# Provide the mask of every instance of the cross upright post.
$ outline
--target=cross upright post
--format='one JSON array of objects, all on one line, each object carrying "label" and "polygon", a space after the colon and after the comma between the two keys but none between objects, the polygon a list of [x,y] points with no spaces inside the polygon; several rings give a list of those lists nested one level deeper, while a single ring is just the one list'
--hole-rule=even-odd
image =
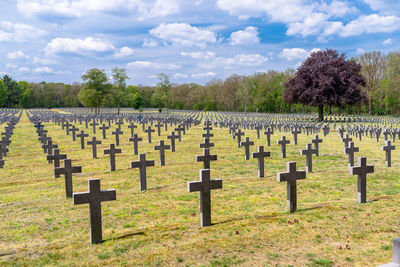
[{"label": "cross upright post", "polygon": [[385,146],[382,146],[382,150],[386,152],[385,154],[386,156],[386,167],[391,167],[391,151],[396,149],[394,145],[391,145],[391,141],[390,140],[386,140],[388,141],[385,141]]},{"label": "cross upright post", "polygon": [[202,148],[209,148],[214,147],[214,143],[210,143],[210,139],[209,138],[205,138],[204,141],[204,143],[199,144],[199,147]]},{"label": "cross upright post", "polygon": [[121,153],[121,149],[117,149],[115,148],[115,144],[110,144],[110,145],[109,149],[104,150],[103,153],[105,154],[109,154],[110,156],[110,169],[111,171],[115,171],[116,167],[115,166],[115,155]]},{"label": "cross upright post", "polygon": [[359,152],[359,148],[354,146],[354,142],[350,142],[348,146],[344,149],[344,153],[348,155],[348,164],[350,167],[354,166],[354,156],[355,152]]},{"label": "cross upright post", "polygon": [[175,139],[180,138],[177,135],[176,136],[174,131],[172,131],[170,136],[166,136],[168,137],[166,138],[171,140],[171,152],[175,152]]},{"label": "cross upright post", "polygon": [[240,148],[241,144],[241,137],[245,135],[245,133],[240,130],[242,129],[238,129],[237,132],[234,133],[234,136],[237,137],[237,147]]},{"label": "cross upright post", "polygon": [[348,147],[349,142],[353,141],[352,140],[351,136],[350,138],[348,134],[346,134],[346,137],[341,139],[344,144],[344,148]]},{"label": "cross upright post", "polygon": [[315,138],[311,141],[314,145],[315,151],[316,149],[315,155],[318,156],[319,156],[319,143],[321,143],[324,141],[317,136],[319,135],[315,135]]},{"label": "cross upright post", "polygon": [[87,134],[82,130],[80,134],[77,135],[77,137],[81,139],[80,140],[81,149],[84,149],[85,147],[85,137],[89,137],[89,134]]},{"label": "cross upright post", "polygon": [[88,184],[89,191],[85,192],[73,193],[73,199],[74,205],[89,204],[90,215],[91,239],[91,244],[99,243],[103,243],[102,236],[102,225],[101,206],[101,202],[110,201],[116,200],[116,189],[104,190],[100,190],[100,179],[89,179]]},{"label": "cross upright post", "polygon": [[199,156],[196,156],[196,161],[199,162],[203,161],[203,169],[210,169],[210,162],[212,161],[216,161],[217,159],[217,155],[210,155],[210,149],[208,148],[204,148],[203,151],[203,155]]},{"label": "cross upright post", "polygon": [[119,146],[119,135],[122,135],[123,133],[120,128],[117,127],[115,131],[112,132],[112,135],[115,135],[116,145]]},{"label": "cross upright post", "polygon": [[258,174],[259,178],[265,177],[264,176],[264,158],[266,157],[270,157],[270,152],[264,151],[264,146],[258,146],[258,152],[253,152],[252,154],[252,158],[257,158],[258,162]]},{"label": "cross upright post", "polygon": [[281,152],[282,158],[286,158],[286,145],[290,143],[290,140],[287,140],[285,136],[282,136],[280,141],[279,139],[277,142],[279,146],[280,144],[281,146]]},{"label": "cross upright post", "polygon": [[300,150],[300,154],[306,156],[306,171],[307,173],[311,173],[312,171],[312,154],[316,154],[317,153],[317,149],[313,148],[315,149],[312,148],[312,144],[310,143],[306,145],[306,149],[302,150]]},{"label": "cross upright post", "polygon": [[299,130],[296,126],[293,131],[291,133],[293,134],[294,140],[294,145],[297,145],[298,134],[301,134],[301,130]]},{"label": "cross upright post", "polygon": [[154,131],[155,133],[155,130],[150,127],[152,126],[148,126],[148,129],[144,130],[144,133],[145,131],[148,135],[148,143],[151,143],[152,140],[151,139],[152,136],[151,136]]},{"label": "cross upright post", "polygon": [[92,156],[93,158],[97,158],[97,145],[102,143],[101,142],[101,141],[96,139],[96,136],[94,136],[93,135],[92,140],[87,141],[87,145],[91,145],[92,147]]},{"label": "cross upright post", "polygon": [[56,167],[54,168],[55,172],[55,174],[64,174],[65,176],[65,186],[66,196],[68,197],[72,197],[73,189],[72,178],[72,174],[75,173],[81,173],[82,171],[81,166],[72,166],[71,161],[71,159],[64,159],[64,167]]},{"label": "cross upright post", "polygon": [[[60,154],[59,150],[58,148],[54,149],[53,154],[49,155],[47,155],[47,159],[50,164],[54,159],[54,168],[59,167],[60,167],[60,160],[62,159],[66,159],[67,155],[65,154]],[[56,174],[55,172],[55,178],[59,178],[60,176],[60,174]]]},{"label": "cross upright post", "polygon": [[104,124],[101,124],[103,125],[98,128],[102,131],[103,139],[106,139],[106,130],[110,128]]},{"label": "cross upright post", "polygon": [[160,166],[165,166],[165,151],[166,149],[170,149],[170,145],[166,145],[164,144],[164,140],[160,140],[159,143],[159,145],[154,146],[154,150],[159,150],[160,160]]},{"label": "cross upright post", "polygon": [[245,142],[242,142],[239,144],[245,148],[245,160],[249,160],[250,158],[250,146],[255,144],[254,143],[254,142],[249,140],[249,137],[246,137],[245,140]]},{"label": "cross upright post", "polygon": [[368,173],[373,173],[374,171],[374,166],[372,165],[367,165],[367,158],[365,157],[358,157],[358,166],[349,167],[349,173],[352,175],[356,175],[358,176],[357,189],[357,197],[358,203],[366,203],[366,177]]},{"label": "cross upright post", "polygon": [[139,161],[135,161],[131,162],[131,168],[139,168],[139,174],[140,190],[142,191],[147,189],[147,178],[146,167],[155,166],[155,164],[154,160],[146,160],[146,153],[145,155],[144,153],[139,155]]},{"label": "cross upright post", "polygon": [[270,140],[272,133],[273,135],[273,131],[270,130],[272,129],[268,127],[267,131],[264,132],[264,133],[267,137],[267,146],[270,146],[271,142],[270,143],[271,138]]}]

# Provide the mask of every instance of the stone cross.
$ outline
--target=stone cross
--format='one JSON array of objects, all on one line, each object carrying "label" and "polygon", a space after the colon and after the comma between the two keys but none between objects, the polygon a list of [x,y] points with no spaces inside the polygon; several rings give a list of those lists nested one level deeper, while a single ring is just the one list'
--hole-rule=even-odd
[{"label": "stone cross", "polygon": [[174,131],[172,131],[170,136],[167,136],[167,139],[171,139],[171,152],[175,152],[175,139],[179,138],[178,137],[177,134],[176,136]]},{"label": "stone cross", "polygon": [[213,134],[208,131],[206,133],[202,134],[202,137],[205,138],[209,139],[214,136]]},{"label": "stone cross", "polygon": [[87,141],[87,145],[91,145],[92,147],[92,156],[93,158],[97,158],[97,145],[102,143],[101,142],[100,140],[96,140],[96,136],[93,136],[91,141]]},{"label": "stone cross", "polygon": [[119,135],[122,135],[123,133],[120,128],[116,128],[116,130],[112,132],[112,135],[115,135],[116,145],[119,146]]},{"label": "stone cross", "polygon": [[97,120],[93,120],[92,124],[91,122],[90,125],[91,126],[93,127],[93,134],[96,134],[96,129],[97,125],[98,125],[100,124],[95,121]]},{"label": "stone cross", "polygon": [[150,127],[152,126],[148,126],[148,129],[143,131],[146,132],[148,135],[148,143],[151,143],[151,134],[156,131]]},{"label": "stone cross", "polygon": [[68,197],[72,197],[73,190],[72,179],[72,174],[75,173],[81,173],[82,171],[81,166],[72,166],[71,161],[71,159],[64,159],[64,167],[56,167],[54,168],[56,176],[58,174],[64,174],[65,176],[65,186],[66,196]]},{"label": "stone cross", "polygon": [[193,192],[200,191],[200,212],[201,216],[200,219],[200,223],[201,227],[211,226],[211,190],[216,189],[222,189],[222,180],[220,179],[210,180],[210,169],[201,169],[200,172],[200,181],[188,182],[188,192]]},{"label": "stone cross", "polygon": [[203,155],[199,156],[196,156],[196,161],[198,162],[203,161],[203,169],[210,169],[210,161],[216,161],[217,159],[217,155],[210,155],[210,149],[208,148],[204,148],[203,151]]},{"label": "stone cross", "polygon": [[241,136],[243,136],[246,134],[240,130],[242,129],[238,129],[237,132],[234,133],[234,137],[237,137],[237,145],[238,149],[241,145],[240,146],[241,140]]},{"label": "stone cross", "polygon": [[300,154],[306,156],[306,171],[307,173],[311,173],[312,171],[312,154],[316,154],[317,153],[317,149],[313,148],[315,149],[312,148],[312,143],[311,145],[310,143],[306,145],[306,149],[302,150],[300,150]]},{"label": "stone cross", "polygon": [[297,145],[297,140],[298,134],[302,133],[301,132],[301,130],[299,130],[296,126],[293,131],[291,133],[293,134],[294,140],[294,145]]},{"label": "stone cross", "polygon": [[315,154],[317,155],[315,156],[319,156],[319,143],[321,143],[324,141],[321,139],[319,139],[318,135],[315,135],[315,138],[310,141],[314,144],[315,151],[316,150]]},{"label": "stone cross", "polygon": [[352,137],[351,139],[347,133],[346,136],[346,137],[341,139],[344,144],[344,148],[348,147],[349,142],[352,141]]},{"label": "stone cross", "polygon": [[210,139],[209,138],[205,138],[204,141],[204,143],[199,144],[199,147],[202,148],[209,148],[214,147],[214,143],[210,143]]},{"label": "stone cross", "polygon": [[134,134],[133,137],[129,138],[128,140],[132,142],[133,142],[134,148],[134,154],[137,155],[138,153],[138,142],[144,140],[141,138],[139,138],[137,134]]},{"label": "stone cross", "polygon": [[348,155],[348,164],[350,167],[354,166],[354,154],[355,152],[359,152],[359,148],[354,146],[354,142],[350,142],[348,148],[347,146],[344,150],[344,153]]},{"label": "stone cross", "polygon": [[131,130],[131,137],[135,136],[134,135],[134,129],[138,127],[133,123],[129,123],[131,124],[127,127]]},{"label": "stone cross", "polygon": [[366,203],[366,175],[369,173],[373,173],[374,171],[374,166],[372,165],[367,165],[367,158],[365,157],[358,157],[358,166],[354,166],[350,167],[349,165],[349,173],[352,175],[358,175],[357,196],[358,203]]},{"label": "stone cross", "polygon": [[111,171],[115,171],[116,167],[115,166],[115,154],[117,154],[121,153],[121,149],[117,149],[115,148],[115,144],[110,144],[110,145],[109,149],[104,150],[103,154],[109,154],[110,156],[110,169]]},{"label": "stone cross", "polygon": [[164,140],[160,140],[159,143],[159,145],[154,146],[154,150],[159,150],[160,158],[160,166],[165,166],[165,151],[166,149],[170,149],[170,145],[166,145],[164,144]]},{"label": "stone cross", "polygon": [[277,180],[278,182],[282,182],[286,181],[287,183],[287,205],[290,212],[295,212],[297,209],[297,180],[306,178],[306,172],[304,171],[297,171],[296,168],[296,162],[292,161],[287,163],[287,172],[278,173],[277,176]]},{"label": "stone cross", "polygon": [[386,167],[391,167],[391,151],[396,149],[394,145],[391,145],[391,141],[389,140],[386,141],[383,142],[385,142],[385,146],[382,146],[382,150],[386,152]]},{"label": "stone cross", "polygon": [[75,141],[76,141],[76,132],[79,131],[79,128],[76,128],[75,125],[73,125],[70,131],[72,132],[72,140]]},{"label": "stone cross", "polygon": [[[60,167],[60,160],[62,159],[66,159],[67,155],[65,154],[59,154],[59,149],[54,149],[53,154],[49,155],[47,155],[47,159],[50,164],[54,159],[54,168],[59,167]],[[56,174],[55,172],[55,178],[60,178],[60,174]]]},{"label": "stone cross", "polygon": [[249,140],[249,137],[246,137],[245,140],[245,142],[241,142],[240,145],[240,146],[244,146],[245,148],[245,160],[249,160],[250,158],[250,146],[255,144],[254,143],[254,142]]},{"label": "stone cross", "polygon": [[139,157],[139,161],[135,161],[131,162],[131,168],[139,168],[139,174],[140,190],[142,191],[147,189],[147,182],[146,167],[153,166],[155,166],[154,160],[146,160],[146,154],[140,154]]},{"label": "stone cross", "polygon": [[77,135],[77,137],[81,139],[80,140],[81,149],[84,149],[85,147],[85,137],[89,137],[89,134],[87,134],[82,130],[80,134]]},{"label": "stone cross", "polygon": [[89,179],[88,183],[88,187],[89,191],[85,192],[74,193],[73,196],[74,205],[89,204],[90,217],[91,237],[91,243],[102,243],[102,225],[101,206],[101,202],[110,201],[116,200],[116,190],[112,189],[108,190],[100,190],[100,179]]},{"label": "stone cross", "polygon": [[183,129],[179,127],[177,128],[176,128],[173,130],[178,132],[178,141],[180,142],[181,141],[181,137],[182,133],[181,135],[182,130]]},{"label": "stone cross", "polygon": [[157,133],[159,137],[161,134],[161,127],[163,127],[163,124],[159,122],[158,121],[156,125],[155,123],[155,127],[157,127]]},{"label": "stone cross", "polygon": [[0,152],[2,156],[7,156],[7,152],[9,152],[9,148],[8,150],[7,145],[1,142],[0,143]]},{"label": "stone cross", "polygon": [[44,153],[47,153],[49,155],[53,153],[53,148],[58,148],[58,145],[54,144],[53,144],[51,139],[50,138],[47,142],[47,144],[43,144],[42,147],[44,149]]},{"label": "stone cross", "polygon": [[259,178],[265,177],[264,176],[264,158],[266,157],[270,157],[270,152],[268,152],[264,151],[264,146],[258,146],[258,152],[253,152],[252,154],[252,158],[257,158],[258,160],[258,174]]},{"label": "stone cross", "polygon": [[286,158],[286,145],[290,143],[290,140],[287,140],[285,136],[282,136],[280,141],[279,139],[277,142],[279,146],[280,144],[281,146],[281,152],[282,158]]},{"label": "stone cross", "polygon": [[270,146],[270,142],[271,144],[270,140],[271,140],[270,138],[273,133],[273,132],[270,127],[269,129],[268,127],[267,131],[264,132],[264,133],[267,137],[267,146]]},{"label": "stone cross", "polygon": [[102,130],[103,139],[106,139],[106,130],[110,128],[104,124],[103,123],[101,127],[98,128],[101,130]]}]

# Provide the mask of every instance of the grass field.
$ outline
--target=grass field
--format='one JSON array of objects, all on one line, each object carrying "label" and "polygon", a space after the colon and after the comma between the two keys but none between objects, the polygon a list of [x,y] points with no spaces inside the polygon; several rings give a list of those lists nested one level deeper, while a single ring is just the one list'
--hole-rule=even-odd
[{"label": "grass field", "polygon": [[[81,151],[79,141],[73,142],[58,125],[46,123],[45,128],[63,153],[73,160],[73,165],[82,165],[82,173],[73,176],[74,192],[87,191],[88,178],[101,178],[101,189],[117,189],[117,201],[102,203],[104,244],[90,245],[89,213],[88,205],[74,206],[71,198],[65,198],[64,179],[54,179],[53,166],[47,162],[34,128],[24,114],[15,128],[4,169],[0,170],[0,264],[6,266],[120,266],[307,266],[374,266],[392,261],[392,239],[399,237],[400,185],[400,147],[392,153],[392,168],[385,168],[385,155],[381,149],[383,137],[380,142],[364,137],[362,142],[354,141],[361,151],[355,156],[368,156],[368,164],[375,165],[375,173],[367,176],[367,204],[357,204],[357,177],[348,174],[347,157],[343,152],[343,144],[334,130],[320,143],[320,157],[313,156],[313,172],[304,180],[298,181],[298,212],[287,213],[286,200],[286,183],[276,182],[276,173],[286,171],[286,161],[297,161],[298,169],[305,170],[305,157],[299,153],[313,137],[300,134],[297,147],[293,145],[293,135],[286,133],[275,133],[271,138],[271,147],[265,148],[272,154],[265,162],[265,178],[257,178],[257,160],[244,161],[244,148],[238,148],[227,129],[214,128],[212,141],[216,144],[210,151],[218,156],[218,160],[211,163],[211,177],[223,179],[223,189],[212,191],[212,227],[199,228],[199,193],[187,193],[187,181],[199,180],[199,171],[203,164],[195,162],[195,156],[203,153],[198,144],[202,142],[202,126],[192,127],[176,146],[176,152],[166,152],[166,166],[160,168],[158,152],[152,148],[171,133],[170,128],[159,137],[153,134],[153,141],[150,145],[140,127],[136,130],[144,140],[139,146],[139,153],[147,152],[147,158],[156,160],[156,166],[147,169],[149,190],[139,192],[138,169],[129,169],[130,162],[139,158],[133,154],[133,145],[128,140],[130,133],[126,123],[122,127],[124,134],[121,139],[122,154],[116,155],[116,172],[109,172],[109,157],[102,152],[114,139],[111,133],[115,126],[108,130],[108,137],[98,148],[99,159],[93,159],[90,147]],[[286,160],[280,157],[280,147],[275,143],[284,134],[291,140]],[[246,135],[257,144],[250,150],[255,153],[257,145],[265,145],[266,136],[256,139],[256,131],[245,130]],[[91,128],[76,124],[92,136]],[[101,140],[101,132],[95,135]]]}]

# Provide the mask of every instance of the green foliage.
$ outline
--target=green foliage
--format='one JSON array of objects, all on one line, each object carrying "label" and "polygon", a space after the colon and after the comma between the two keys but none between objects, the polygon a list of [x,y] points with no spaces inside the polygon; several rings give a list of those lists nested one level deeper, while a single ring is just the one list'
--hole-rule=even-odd
[{"label": "green foliage", "polygon": [[24,108],[28,108],[32,107],[32,89],[29,83],[25,81],[19,81],[18,84],[22,92],[20,102],[20,106]]},{"label": "green foliage", "polygon": [[21,90],[16,81],[9,76],[8,75],[4,75],[3,80],[5,86],[7,90],[7,94],[6,105],[9,107],[18,107],[21,96]]},{"label": "green foliage", "polygon": [[1,79],[0,81],[0,107],[4,107],[6,105],[7,95],[7,89],[3,81]]}]

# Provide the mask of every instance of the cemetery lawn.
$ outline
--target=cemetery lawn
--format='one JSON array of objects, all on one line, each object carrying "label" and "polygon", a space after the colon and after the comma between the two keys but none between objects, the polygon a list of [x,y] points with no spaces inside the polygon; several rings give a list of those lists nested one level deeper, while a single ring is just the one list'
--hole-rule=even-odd
[{"label": "cemetery lawn", "polygon": [[[128,140],[130,133],[127,122],[122,126],[123,134],[120,138],[122,154],[116,155],[116,172],[109,172],[109,155],[103,155],[103,150],[116,141],[110,133],[117,127],[113,126],[107,131],[107,139],[103,140],[99,129],[95,136],[103,142],[98,147],[98,159],[93,159],[90,146],[81,151],[79,138],[74,143],[57,124],[45,123],[45,129],[63,154],[67,154],[73,165],[82,165],[82,173],[73,175],[73,192],[87,191],[88,179],[101,178],[101,189],[116,189],[118,200],[102,203],[104,244],[90,245],[89,211],[88,205],[74,206],[72,199],[65,197],[64,178],[54,179],[53,165],[47,162],[34,128],[25,114],[15,128],[4,169],[0,169],[0,265],[15,266],[200,266],[374,266],[392,261],[392,239],[399,237],[400,187],[400,146],[392,152],[392,167],[386,169],[382,135],[379,143],[364,136],[361,142],[353,138],[360,151],[356,156],[368,156],[367,163],[375,166],[375,173],[367,175],[367,204],[357,204],[357,177],[349,174],[344,147],[337,133],[332,128],[330,134],[323,138],[318,158],[313,154],[313,172],[297,183],[298,211],[292,214],[287,211],[286,196],[286,183],[277,183],[277,172],[285,172],[287,161],[297,161],[297,170],[305,170],[305,157],[299,153],[314,136],[298,135],[298,145],[294,147],[292,134],[275,131],[271,138],[271,147],[265,147],[265,151],[271,151],[271,158],[265,158],[265,178],[258,178],[256,159],[244,160],[244,148],[238,148],[227,129],[213,128],[211,141],[215,144],[210,154],[218,154],[218,161],[211,161],[211,179],[223,179],[223,188],[212,192],[212,226],[200,228],[199,193],[187,193],[187,182],[198,180],[202,162],[196,163],[196,155],[202,155],[202,125],[192,127],[182,138],[182,142],[176,141],[176,152],[166,151],[166,166],[159,166],[159,152],[152,149],[173,130],[162,131],[160,138],[153,132],[151,145],[147,143],[147,136],[140,125],[135,131],[144,139],[139,144],[139,153],[146,153],[146,158],[155,160],[155,167],[147,167],[147,191],[139,192],[139,169],[130,169],[130,162],[138,160],[138,156],[133,154],[133,145]],[[256,143],[249,150],[256,153],[257,145],[266,145],[266,136],[256,139],[256,131],[245,130],[246,136]],[[291,142],[287,147],[287,158],[282,160],[277,142],[285,134]],[[89,134],[88,141],[93,136],[92,129],[78,123],[77,127]]]}]

